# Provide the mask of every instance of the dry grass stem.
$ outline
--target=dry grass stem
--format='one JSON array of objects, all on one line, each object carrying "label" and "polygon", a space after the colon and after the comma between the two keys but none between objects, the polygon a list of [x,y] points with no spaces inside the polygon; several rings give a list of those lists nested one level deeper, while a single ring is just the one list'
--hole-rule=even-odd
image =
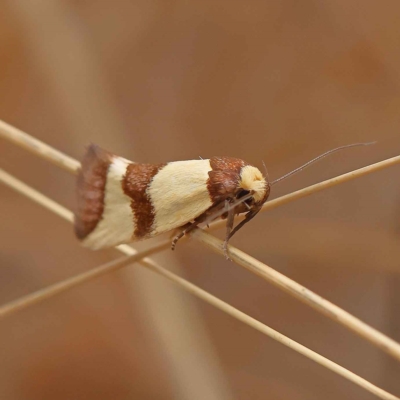
[{"label": "dry grass stem", "polygon": [[269,201],[264,204],[261,211],[265,211],[299,199],[320,191],[337,185],[381,170],[400,163],[400,156],[396,156],[391,158],[366,166],[338,176],[313,185]]},{"label": "dry grass stem", "polygon": [[[396,156],[370,165],[338,176],[318,183],[277,198],[266,202],[263,206],[260,212],[264,212],[310,195],[337,185],[381,170],[400,163],[400,156]],[[210,229],[216,229],[225,226],[225,221],[220,220],[210,224]],[[243,215],[237,217],[238,221],[244,219]]]},{"label": "dry grass stem", "polygon": [[[386,351],[394,357],[400,360],[400,345],[391,339],[340,308],[282,274],[234,247],[230,246],[230,253],[233,261],[287,292],[336,321],[347,327],[379,347],[385,346]],[[65,219],[71,222],[73,221],[73,213],[4,171],[0,169],[0,181],[14,188],[15,190],[24,195]],[[192,235],[200,241],[218,253],[223,254],[222,247],[222,241],[201,230],[198,230]],[[132,247],[125,245],[120,245],[119,250],[125,254],[131,256],[136,254]]]},{"label": "dry grass stem", "polygon": [[170,246],[170,241],[164,241],[154,245],[148,249],[129,256],[124,256],[78,275],[64,280],[60,282],[22,297],[0,307],[0,318],[2,318],[54,296],[98,277],[117,270],[134,262],[138,261],[151,254],[162,251]]},{"label": "dry grass stem", "polygon": [[[335,320],[375,345],[400,361],[400,344],[361,321],[357,318],[274,270],[242,252],[232,248],[235,262],[271,282],[293,295],[312,307]],[[69,157],[21,131],[5,123],[0,121],[0,135],[44,158],[76,174],[79,167],[79,162]],[[368,166],[308,187],[266,203],[263,210],[265,210],[279,206],[316,192],[347,181],[379,170],[400,163],[400,155]],[[202,241],[215,251],[221,253],[221,242],[202,231],[198,230],[192,236]],[[126,244],[117,247],[127,255],[134,254],[135,250]],[[37,192],[31,199],[37,201],[44,196]],[[147,266],[154,265],[153,261],[147,259],[143,261]],[[16,188],[24,188],[24,184],[20,181]],[[26,192],[28,196],[33,193],[31,189]],[[7,180],[16,179],[8,175]],[[50,205],[52,200],[48,199]],[[218,222],[214,226],[222,223]]]},{"label": "dry grass stem", "polygon": [[[270,267],[233,246],[229,246],[229,252],[231,259],[239,265],[290,294],[335,321],[348,328],[394,357],[400,360],[400,344],[360,320],[344,310],[296,282]],[[223,255],[223,242],[219,239],[199,229],[191,234],[204,244],[219,254]]]},{"label": "dry grass stem", "polygon": [[[68,290],[102,275],[114,271],[137,261],[141,261],[147,268],[177,284],[189,292],[251,327],[345,378],[382,399],[387,400],[400,400],[399,398],[387,392],[341,366],[287,337],[226,303],[214,296],[151,261],[145,262],[142,258],[148,255],[162,250],[170,246],[170,240],[159,243],[142,252],[137,252],[131,247],[123,245],[117,247],[120,251],[131,255],[119,258],[71,278],[37,291],[0,307],[0,319],[16,312]],[[28,197],[70,222],[72,213],[60,205],[53,207],[56,203],[37,192],[25,184],[14,178],[10,179],[8,174],[0,171],[0,181],[15,189],[22,194],[29,193]],[[231,248],[232,256],[238,258],[237,252],[243,253]],[[208,246],[214,238],[211,235],[207,235],[210,241]]]},{"label": "dry grass stem", "polygon": [[158,267],[150,269],[159,273],[168,279],[176,283],[191,293],[226,313],[237,319],[284,345],[338,374],[374,394],[381,399],[399,400],[399,398],[377,387],[369,382],[337,364],[278,332],[221,300],[205,291],[164,269],[160,270]]},{"label": "dry grass stem", "polygon": [[70,172],[76,173],[80,167],[80,163],[76,160],[59,151],[37,139],[26,133],[0,120],[0,136],[34,154]]},{"label": "dry grass stem", "polygon": [[[341,309],[257,260],[235,248],[230,247],[231,257],[235,262],[278,286],[323,313],[333,318],[391,355],[400,360],[400,345]],[[373,385],[349,371],[275,331],[163,268],[151,260],[145,258],[140,261],[143,265],[180,285],[190,292],[247,324],[346,378],[383,399],[399,399],[394,396]],[[24,307],[61,292],[109,271],[118,268],[121,263],[126,264],[167,247],[168,242],[163,242],[146,251],[139,254],[131,247],[127,245],[120,245],[116,249],[133,258],[127,257],[101,266],[90,271],[22,298],[0,308],[0,316],[7,315]],[[76,173],[79,167],[79,162],[71,158],[5,123],[0,121],[0,136],[5,138],[71,172]],[[269,202],[264,209],[271,208],[308,195],[314,192],[386,167],[400,162],[400,157],[395,157],[312,186],[275,200],[272,207],[268,207]],[[69,221],[73,219],[72,213],[45,196],[0,169],[0,181],[6,184]],[[196,230],[192,235],[218,253],[222,253],[222,241],[200,230]]]},{"label": "dry grass stem", "polygon": [[0,181],[10,187],[27,197],[33,201],[41,205],[69,222],[73,222],[74,217],[72,212],[59,204],[26,184],[3,170],[4,169],[0,169]]}]

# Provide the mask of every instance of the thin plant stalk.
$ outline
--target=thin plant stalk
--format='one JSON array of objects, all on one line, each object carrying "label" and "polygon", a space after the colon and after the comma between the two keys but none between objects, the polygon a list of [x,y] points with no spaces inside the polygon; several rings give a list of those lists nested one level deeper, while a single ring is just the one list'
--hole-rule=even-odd
[{"label": "thin plant stalk", "polygon": [[[158,274],[163,276],[189,292],[238,320],[310,359],[350,381],[380,398],[386,400],[400,400],[400,399],[341,366],[287,337],[196,286],[152,262],[144,263],[145,267]],[[32,305],[52,297],[105,274],[121,268],[141,259],[147,255],[160,251],[170,246],[170,241],[164,241],[144,251],[132,253],[136,250],[124,245],[118,246],[119,251],[132,254],[122,257],[60,282],[30,294],[0,307],[0,318],[4,318]],[[0,169],[0,180],[20,193],[25,194],[34,201],[68,221],[72,222],[70,211],[11,176]],[[238,250],[231,248],[230,250],[233,257],[238,258]]]}]

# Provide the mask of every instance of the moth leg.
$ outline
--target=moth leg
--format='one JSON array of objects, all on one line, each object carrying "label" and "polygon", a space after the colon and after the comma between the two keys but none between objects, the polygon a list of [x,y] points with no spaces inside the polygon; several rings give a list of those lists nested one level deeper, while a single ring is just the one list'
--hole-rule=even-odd
[{"label": "moth leg", "polygon": [[176,243],[186,234],[188,230],[194,223],[190,223],[185,225],[184,225],[181,231],[176,235],[174,237],[171,243],[171,250],[174,250],[176,246]]},{"label": "moth leg", "polygon": [[229,209],[229,203],[226,199],[225,204],[222,202],[217,204],[199,216],[191,223],[186,224],[182,227],[180,232],[173,238],[171,245],[171,249],[174,250],[178,241],[184,236],[188,233],[195,229],[200,223],[207,221],[207,227],[210,220],[210,216],[212,217],[214,213],[222,208],[228,211]]},{"label": "moth leg", "polygon": [[231,260],[230,255],[229,257],[228,243],[231,236],[232,228],[233,230],[234,218],[235,214],[234,209],[229,207],[230,205],[228,200],[226,200],[225,207],[226,207],[228,211],[226,227],[226,236],[225,240],[223,244],[223,251],[225,256],[227,260]]},{"label": "moth leg", "polygon": [[171,250],[174,250],[176,246],[176,243],[185,235],[193,230],[208,217],[208,213],[206,212],[204,213],[198,217],[197,217],[193,223],[189,223],[183,226],[181,231],[173,238],[171,245]]},{"label": "moth leg", "polygon": [[242,227],[253,218],[256,216],[259,211],[260,211],[261,207],[260,208],[253,210],[249,211],[245,216],[245,219],[238,224],[233,230],[230,234],[229,238],[230,238]]}]

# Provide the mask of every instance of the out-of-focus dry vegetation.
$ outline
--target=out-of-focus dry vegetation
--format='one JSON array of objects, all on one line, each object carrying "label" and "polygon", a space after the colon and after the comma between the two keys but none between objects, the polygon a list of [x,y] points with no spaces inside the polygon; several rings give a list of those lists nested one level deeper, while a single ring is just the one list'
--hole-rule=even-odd
[{"label": "out-of-focus dry vegetation", "polygon": [[[3,0],[0,16],[0,117],[78,159],[91,141],[128,158],[147,163],[221,155],[237,156],[260,166],[263,159],[273,179],[326,150],[351,142],[379,140],[375,146],[351,150],[335,155],[274,188],[274,196],[400,153],[400,38],[398,2],[312,1],[133,1]],[[80,399],[373,399],[372,395],[203,303],[136,265],[91,283],[1,321],[0,398],[9,400]],[[234,244],[400,341],[400,207],[399,170],[395,167],[317,194],[258,217],[236,235]],[[159,262],[254,317],[393,393],[400,394],[400,366],[396,361],[348,331],[242,269],[209,252],[196,243],[188,243],[156,257]],[[113,251],[94,253],[79,248],[69,225],[5,187],[0,187],[0,298],[1,304],[116,257]],[[1,166],[66,206],[74,208],[74,178],[8,143],[0,142]]]}]

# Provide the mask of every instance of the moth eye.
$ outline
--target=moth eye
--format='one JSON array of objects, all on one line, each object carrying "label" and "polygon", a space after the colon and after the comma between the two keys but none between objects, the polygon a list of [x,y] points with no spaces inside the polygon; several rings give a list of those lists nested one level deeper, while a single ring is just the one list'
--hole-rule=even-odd
[{"label": "moth eye", "polygon": [[236,196],[238,199],[243,197],[250,193],[250,191],[248,190],[242,189],[244,190],[240,190],[237,194]]}]

